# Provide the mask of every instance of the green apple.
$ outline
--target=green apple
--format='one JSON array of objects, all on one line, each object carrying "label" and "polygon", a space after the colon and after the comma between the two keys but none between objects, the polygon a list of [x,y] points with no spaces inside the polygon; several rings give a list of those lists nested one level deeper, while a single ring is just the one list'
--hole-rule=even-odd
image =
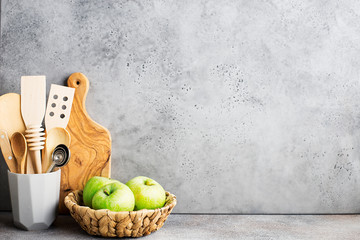
[{"label": "green apple", "polygon": [[125,184],[130,188],[133,193],[135,197],[135,210],[146,209],[154,209],[163,207],[165,203],[166,197],[165,191],[161,185],[154,180],[143,176],[139,176],[132,179]]},{"label": "green apple", "polygon": [[119,181],[113,179],[97,176],[90,178],[87,182],[83,190],[83,200],[85,205],[91,208],[92,208],[92,199],[95,193],[98,191],[104,186],[110,183],[117,182]]},{"label": "green apple", "polygon": [[103,187],[97,192],[95,194],[92,199],[92,205],[93,209],[108,209],[112,211],[131,211],[134,209],[135,203],[134,195],[133,194],[129,187],[124,184],[119,182],[114,182],[116,183],[111,183]]}]

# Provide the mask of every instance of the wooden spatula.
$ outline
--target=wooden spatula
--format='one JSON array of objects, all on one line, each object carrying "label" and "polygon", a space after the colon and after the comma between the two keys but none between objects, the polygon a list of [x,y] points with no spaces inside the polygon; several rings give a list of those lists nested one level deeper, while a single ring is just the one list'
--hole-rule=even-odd
[{"label": "wooden spatula", "polygon": [[[73,88],[52,84],[50,89],[48,101],[45,115],[45,119],[46,137],[51,139],[50,141],[46,140],[45,147],[43,151],[42,160],[42,171],[45,172],[52,163],[51,156],[53,150],[57,145],[62,144],[67,144],[64,142],[60,142],[64,138],[59,138],[57,143],[56,137],[66,135],[67,131],[65,129],[68,123],[70,116],[72,105],[75,89]],[[60,128],[56,131],[54,131],[50,135],[50,131],[54,128]],[[50,149],[48,149],[48,143],[51,144]]]},{"label": "wooden spatula", "polygon": [[52,84],[50,89],[48,101],[46,110],[45,119],[45,125],[46,131],[50,131],[53,127],[66,128],[70,117],[72,105],[75,89],[73,88]]},{"label": "wooden spatula", "polygon": [[46,80],[45,76],[21,76],[21,110],[22,116],[26,126],[25,136],[27,140],[30,158],[33,164],[36,173],[42,173],[41,164],[41,157],[40,150],[44,148],[44,137],[45,133],[43,132],[42,123],[44,117],[46,100]]}]

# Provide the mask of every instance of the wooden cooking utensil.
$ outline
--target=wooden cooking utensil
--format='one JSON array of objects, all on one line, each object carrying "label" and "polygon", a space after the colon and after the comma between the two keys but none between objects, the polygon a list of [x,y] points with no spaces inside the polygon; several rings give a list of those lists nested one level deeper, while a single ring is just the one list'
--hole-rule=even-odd
[{"label": "wooden cooking utensil", "polygon": [[52,84],[50,89],[45,118],[45,127],[47,131],[48,131],[55,127],[66,128],[68,123],[71,111],[72,105],[75,89],[73,88]]},{"label": "wooden cooking utensil", "polygon": [[[15,93],[8,93],[1,96],[0,97],[0,129],[2,129],[6,131],[8,135],[8,136],[12,136],[13,133],[18,132],[24,133],[25,131],[25,125],[23,121],[21,113],[20,106],[21,99],[19,94]],[[8,143],[7,146],[11,146]],[[4,158],[6,158],[5,155]]]},{"label": "wooden cooking utensil", "polygon": [[[73,88],[52,84],[50,89],[48,101],[45,116],[45,126],[47,134],[47,139],[49,136],[49,132],[54,128],[60,128],[64,130],[57,130],[63,133],[68,123],[71,111],[72,105],[75,89]],[[46,172],[49,166],[52,164],[51,155],[56,145],[49,147],[52,149],[47,149],[48,141],[46,141],[45,146],[42,157],[42,171]],[[50,142],[55,143],[56,139],[55,140],[56,134],[53,133],[53,139],[50,140]],[[58,142],[57,145],[62,143],[65,144],[65,142]]]},{"label": "wooden cooking utensil", "polygon": [[24,133],[26,128],[22,118],[20,107],[20,105],[21,99],[19,94],[15,93],[8,93],[1,96],[0,97],[0,129],[1,129],[5,130],[8,134],[8,136],[12,136],[13,133],[18,132]]},{"label": "wooden cooking utensil", "polygon": [[29,150],[26,155],[25,172],[27,174],[34,174],[35,172],[34,165],[32,161],[32,159],[29,153]]},{"label": "wooden cooking utensil", "polygon": [[[69,133],[66,129],[58,127],[50,129],[50,131],[47,131],[46,137],[46,141],[45,146],[46,146],[43,151],[42,170],[45,173],[53,162],[51,158],[53,150],[60,144],[65,144],[68,148],[70,145],[71,138]],[[48,158],[46,159],[44,161],[44,158]]]},{"label": "wooden cooking utensil", "polygon": [[16,159],[17,165],[17,172],[23,174],[25,173],[25,167],[27,152],[27,143],[25,137],[22,133],[18,132],[15,132],[11,137],[11,147],[14,155]]},{"label": "wooden cooking utensil", "polygon": [[7,132],[4,130],[0,130],[0,145],[3,156],[7,164],[10,171],[11,172],[17,173],[17,166],[16,161],[12,153],[10,143]]},{"label": "wooden cooking utensil", "polygon": [[44,148],[44,137],[45,133],[43,132],[42,123],[44,117],[46,100],[46,80],[45,76],[21,76],[21,113],[27,129],[25,131],[25,136],[27,140],[30,158],[35,169],[35,173],[42,173],[41,164],[41,157],[40,150]]},{"label": "wooden cooking utensil", "polygon": [[61,175],[60,205],[59,208],[60,213],[68,213],[68,209],[64,205],[64,197],[71,191],[83,188],[88,179],[94,176],[99,176],[110,177],[111,163],[111,137],[108,130],[95,122],[90,118],[85,108],[85,102],[89,86],[89,82],[85,75],[81,73],[73,73],[68,79],[68,86],[75,88],[75,92],[73,104],[69,122],[67,128],[71,136],[71,142],[70,146],[71,156],[69,163],[62,168]]}]

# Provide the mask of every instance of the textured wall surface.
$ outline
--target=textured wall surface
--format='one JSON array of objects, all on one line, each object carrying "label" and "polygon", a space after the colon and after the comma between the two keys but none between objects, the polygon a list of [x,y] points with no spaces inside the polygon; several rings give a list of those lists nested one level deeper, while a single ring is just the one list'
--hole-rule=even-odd
[{"label": "textured wall surface", "polygon": [[[360,212],[360,81],[360,3],[356,1],[298,1],[172,0],[127,1],[123,0],[81,1],[77,0],[54,1],[1,0],[0,94],[20,91],[20,75],[45,74],[49,83],[64,84],[67,77],[74,72],[81,71],[92,81],[87,102],[88,112],[95,120],[109,129],[113,138],[112,177],[124,181],[138,175],[153,177],[168,190],[177,195],[179,202],[174,212],[221,213],[345,213]],[[1,158],[0,169],[0,205],[2,209],[9,209],[5,163]]]}]

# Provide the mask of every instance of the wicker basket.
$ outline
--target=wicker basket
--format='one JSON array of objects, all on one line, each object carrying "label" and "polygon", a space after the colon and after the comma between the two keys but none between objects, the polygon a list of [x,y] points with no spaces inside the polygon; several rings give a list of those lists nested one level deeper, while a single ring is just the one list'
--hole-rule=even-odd
[{"label": "wicker basket", "polygon": [[64,201],[66,206],[70,211],[71,215],[88,234],[93,235],[99,235],[105,237],[139,237],[147,235],[161,228],[177,202],[175,195],[174,195],[166,191],[166,202],[164,207],[158,209],[152,210],[143,209],[138,211],[120,212],[115,212],[105,209],[99,210],[95,210],[83,205],[82,190],[78,190],[70,193],[65,197]]}]

